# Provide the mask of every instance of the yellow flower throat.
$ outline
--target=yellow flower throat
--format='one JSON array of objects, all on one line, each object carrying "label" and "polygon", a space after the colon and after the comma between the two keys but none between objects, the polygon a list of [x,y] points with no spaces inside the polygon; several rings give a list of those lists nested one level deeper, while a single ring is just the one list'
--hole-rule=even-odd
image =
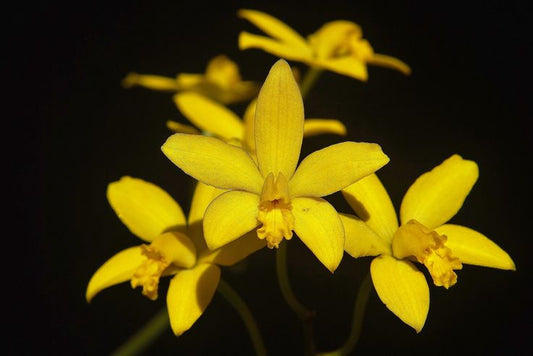
[{"label": "yellow flower throat", "polygon": [[294,226],[294,217],[292,213],[292,206],[290,200],[287,180],[281,172],[275,180],[273,173],[269,173],[264,183],[262,191],[257,220],[263,224],[257,231],[257,234],[260,239],[266,239],[268,248],[278,248],[283,238],[290,240],[292,237]]},{"label": "yellow flower throat", "polygon": [[453,271],[462,269],[462,264],[458,258],[453,256],[451,249],[445,246],[447,237],[427,228],[423,225],[415,220],[410,220],[408,223],[401,226],[394,235],[392,243],[393,255],[397,258],[401,258],[413,257],[419,262],[424,264],[430,273],[436,286],[443,286],[447,289],[457,283],[457,274]]},{"label": "yellow flower throat", "polygon": [[147,257],[147,258],[136,270],[131,280],[131,285],[133,289],[142,285],[143,289],[142,294],[152,300],[156,300],[158,297],[158,288],[159,280],[163,272],[170,264],[164,257],[154,246],[148,245],[141,245],[141,253]]}]

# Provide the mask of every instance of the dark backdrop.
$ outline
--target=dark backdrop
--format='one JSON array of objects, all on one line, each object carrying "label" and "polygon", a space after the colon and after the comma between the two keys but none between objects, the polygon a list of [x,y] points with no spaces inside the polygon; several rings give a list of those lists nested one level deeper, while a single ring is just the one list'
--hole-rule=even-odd
[{"label": "dark backdrop", "polygon": [[[480,177],[459,214],[452,220],[487,234],[513,257],[518,271],[512,272],[466,266],[459,273],[459,283],[448,291],[432,286],[430,311],[424,330],[418,335],[385,308],[374,292],[370,299],[358,351],[365,354],[473,352],[477,354],[524,353],[531,330],[530,283],[531,260],[530,205],[530,78],[527,66],[531,62],[527,20],[532,14],[525,2],[496,1],[451,2],[429,5],[424,2],[367,2],[330,0],[301,3],[266,2],[40,2],[5,9],[3,25],[7,38],[4,56],[7,106],[4,153],[11,158],[6,175],[15,179],[7,188],[6,207],[17,214],[7,221],[5,239],[4,325],[8,331],[4,347],[11,354],[106,354],[113,350],[164,306],[164,298],[152,303],[126,284],[103,291],[89,306],[84,299],[85,286],[94,271],[118,250],[140,243],[118,220],[105,199],[106,184],[128,174],[159,184],[188,209],[193,181],[164,158],[159,148],[169,134],[163,123],[169,118],[185,122],[171,102],[171,95],[139,88],[123,89],[119,81],[130,71],[172,76],[179,72],[202,72],[209,57],[224,53],[240,64],[243,78],[262,82],[276,58],[258,50],[238,51],[236,38],[240,30],[258,31],[235,14],[241,6],[263,10],[283,20],[305,36],[325,22],[341,18],[357,22],[377,52],[399,57],[414,68],[410,78],[383,68],[371,67],[368,84],[331,73],[324,74],[305,102],[307,116],[340,118],[348,127],[350,140],[380,143],[392,162],[379,172],[397,207],[413,179],[456,152],[480,165]],[[303,302],[317,311],[315,331],[318,348],[325,351],[341,345],[347,334],[357,287],[368,270],[370,259],[355,260],[347,256],[332,277],[296,238],[289,245],[289,269],[294,288]],[[223,271],[223,276],[240,292],[254,310],[270,354],[301,354],[301,328],[277,290],[273,252],[265,249],[250,258],[246,265]],[[251,354],[253,349],[237,313],[217,294],[201,319],[178,340],[167,331],[150,349],[150,354]],[[338,141],[338,137],[327,136],[305,140],[304,154]],[[351,211],[337,194],[329,198],[344,212]],[[234,105],[233,109],[241,113],[245,106]],[[165,295],[167,283],[163,282],[160,295]]]}]

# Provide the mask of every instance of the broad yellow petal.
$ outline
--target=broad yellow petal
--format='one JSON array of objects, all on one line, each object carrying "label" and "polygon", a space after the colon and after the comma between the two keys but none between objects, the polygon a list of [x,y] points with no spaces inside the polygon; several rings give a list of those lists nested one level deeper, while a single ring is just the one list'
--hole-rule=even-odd
[{"label": "broad yellow petal", "polygon": [[460,156],[455,154],[430,171],[423,174],[411,185],[404,197],[401,205],[400,214],[400,219],[403,224],[412,219],[416,220],[431,230],[445,223],[453,217],[458,211],[478,178],[478,168],[476,162],[465,160]]},{"label": "broad yellow petal", "polygon": [[226,140],[233,139],[241,140],[243,135],[243,123],[235,114],[224,106],[199,94],[191,92],[183,92],[174,96],[174,101],[181,113],[197,127],[204,131],[209,132]]},{"label": "broad yellow petal", "polygon": [[290,60],[306,62],[311,61],[312,54],[308,47],[299,47],[262,36],[249,33],[244,31],[239,34],[238,41],[239,50],[243,50],[253,48],[261,49],[278,57]]},{"label": "broad yellow petal", "polygon": [[373,283],[377,293],[382,302],[397,316],[405,323],[415,329],[417,333],[421,331],[425,323],[429,308],[429,288],[423,273],[416,268],[413,263],[405,260],[399,260],[387,255],[383,255],[374,259],[371,264],[371,274]]},{"label": "broad yellow petal", "polygon": [[211,264],[200,264],[192,269],[179,271],[171,280],[167,295],[167,305],[171,327],[175,335],[179,336],[189,329],[203,313],[210,302],[217,288],[220,278],[220,268]]},{"label": "broad yellow petal", "polygon": [[195,127],[188,125],[182,124],[178,122],[171,120],[167,120],[166,125],[168,129],[176,133],[195,134],[200,134],[200,131],[195,128]]},{"label": "broad yellow petal", "polygon": [[161,76],[153,75],[143,75],[135,73],[130,73],[122,80],[122,85],[127,88],[135,86],[140,86],[145,87],[149,89],[167,91],[175,91],[179,89],[178,83],[174,78],[170,78]]},{"label": "broad yellow petal", "polygon": [[328,195],[338,191],[344,188],[364,177],[374,172],[388,163],[389,159],[382,151],[380,146],[376,144],[366,143],[345,142],[336,144],[314,152],[305,158],[300,164],[289,183],[289,189],[291,196],[295,197],[300,196],[312,196],[319,197]]},{"label": "broad yellow petal", "polygon": [[367,67],[365,62],[355,57],[345,57],[334,58],[319,60],[315,60],[311,65],[329,70],[340,74],[349,76],[362,81],[366,81],[368,77]]},{"label": "broad yellow petal", "polygon": [[130,280],[136,270],[147,258],[143,255],[142,255],[140,246],[136,246],[120,251],[104,263],[94,274],[91,278],[87,287],[86,294],[86,299],[89,303],[97,293],[104,289],[117,284]]},{"label": "broad yellow petal", "polygon": [[318,135],[323,134],[334,134],[344,136],[346,135],[346,128],[343,123],[337,120],[327,119],[306,119],[304,122],[304,137],[309,137]]},{"label": "broad yellow petal", "polygon": [[379,179],[376,174],[371,174],[342,190],[343,195],[356,214],[376,233],[390,243],[398,227],[398,222],[395,210],[391,200],[386,190]]},{"label": "broad yellow petal", "polygon": [[294,230],[297,235],[319,260],[327,268],[333,273],[340,263],[343,256],[345,239],[343,226],[339,217],[336,211],[328,202],[323,199],[317,198],[296,198],[292,200],[294,223]]},{"label": "broad yellow petal", "polygon": [[295,31],[283,22],[266,13],[254,10],[243,9],[238,11],[238,16],[249,21],[265,33],[283,42],[289,43],[295,46],[307,48],[307,41]]},{"label": "broad yellow petal", "polygon": [[266,241],[259,239],[255,230],[253,230],[234,241],[216,250],[208,252],[208,251],[202,256],[200,256],[200,262],[211,263],[224,266],[230,266],[242,260],[256,251],[266,246]]},{"label": "broad yellow petal", "polygon": [[187,174],[204,183],[222,189],[240,189],[260,194],[262,188],[263,180],[252,158],[241,148],[228,144],[216,138],[197,135],[175,134],[168,138],[162,147],[162,151],[170,160]]},{"label": "broad yellow petal", "polygon": [[107,190],[107,197],[110,204],[118,216],[133,234],[148,242],[152,241],[155,237],[159,236],[162,232],[186,226],[186,220],[181,208],[173,198],[161,188],[149,182],[136,178],[126,176],[117,181],[109,184]]},{"label": "broad yellow petal", "polygon": [[353,215],[343,214],[338,214],[343,225],[345,233],[345,245],[344,250],[353,257],[355,258],[367,256],[376,256],[382,254],[391,254],[390,244],[374,232],[370,227],[357,217]]},{"label": "broad yellow petal", "polygon": [[278,60],[272,67],[258,96],[255,120],[255,131],[256,151],[258,163],[261,172],[264,178],[271,172],[276,177],[281,172],[288,180],[292,176],[298,162],[303,136],[304,111],[302,99],[298,85],[294,79],[290,66],[283,60]]},{"label": "broad yellow petal", "polygon": [[205,240],[209,249],[214,250],[223,246],[235,240],[256,227],[258,224],[257,218],[259,202],[259,196],[255,194],[242,191],[230,191],[224,193],[218,197],[208,206],[204,216],[203,224]]},{"label": "broad yellow petal", "polygon": [[487,267],[509,270],[516,270],[514,262],[508,254],[491,240],[475,230],[462,226],[450,224],[445,224],[435,229],[439,234],[447,236],[446,246],[451,249],[454,256],[459,258],[462,263]]},{"label": "broad yellow petal", "polygon": [[390,56],[379,54],[375,54],[366,61],[371,64],[388,68],[394,69],[408,76],[411,72],[411,68],[407,64],[400,60],[396,58]]}]

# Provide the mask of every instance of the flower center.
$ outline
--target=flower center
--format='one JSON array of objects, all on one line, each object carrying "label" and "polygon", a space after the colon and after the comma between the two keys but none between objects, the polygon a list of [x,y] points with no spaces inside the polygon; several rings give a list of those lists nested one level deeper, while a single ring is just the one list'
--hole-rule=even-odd
[{"label": "flower center", "polygon": [[257,220],[263,224],[257,231],[257,234],[260,239],[266,239],[268,248],[278,248],[283,238],[290,240],[292,237],[292,231],[294,228],[294,217],[292,213],[292,206],[290,202],[287,179],[280,172],[275,180],[273,173],[269,173],[264,183],[262,191]]},{"label": "flower center", "polygon": [[159,280],[163,272],[170,264],[157,249],[150,245],[141,245],[141,253],[147,257],[147,258],[136,270],[131,280],[131,285],[133,289],[142,285],[143,289],[142,294],[152,300],[156,300],[158,297],[158,288]]},{"label": "flower center", "polygon": [[423,225],[415,220],[411,220],[406,224],[402,225],[395,233],[392,243],[393,255],[398,258],[414,257],[419,262],[424,264],[432,277],[433,281],[436,286],[443,286],[447,289],[457,283],[457,274],[453,271],[462,269],[462,264],[458,258],[453,256],[451,249],[445,246],[447,237],[427,228]]},{"label": "flower center", "polygon": [[206,69],[206,77],[208,81],[213,83],[223,88],[228,89],[237,84],[241,79],[237,65],[228,58],[222,55],[220,55],[212,59],[209,63]]}]

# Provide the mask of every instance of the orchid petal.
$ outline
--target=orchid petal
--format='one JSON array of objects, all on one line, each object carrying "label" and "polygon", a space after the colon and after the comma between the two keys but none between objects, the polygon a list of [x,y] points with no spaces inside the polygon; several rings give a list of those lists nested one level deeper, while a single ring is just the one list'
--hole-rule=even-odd
[{"label": "orchid petal", "polygon": [[220,278],[220,268],[215,265],[209,264],[201,264],[190,270],[181,270],[171,280],[167,295],[167,305],[171,327],[175,335],[179,336],[189,329],[203,313],[210,302],[218,286]]},{"label": "orchid petal", "polygon": [[364,177],[374,172],[388,163],[389,159],[382,151],[380,146],[376,144],[366,143],[345,142],[336,144],[314,152],[305,158],[300,164],[289,184],[289,189],[291,196],[310,196],[319,197],[331,194],[344,188]]},{"label": "orchid petal", "polygon": [[342,190],[343,196],[358,216],[376,233],[390,243],[398,227],[398,222],[395,210],[391,200],[386,190],[379,179],[376,174],[371,174]]},{"label": "orchid petal", "polygon": [[460,156],[455,154],[430,171],[423,174],[414,182],[408,190],[403,199],[400,210],[400,219],[403,225],[413,219],[430,229],[433,229],[445,223],[453,217],[458,211],[478,178],[478,168],[476,162],[465,160]]},{"label": "orchid petal", "polygon": [[297,235],[326,268],[327,268],[333,273],[340,263],[343,256],[344,248],[344,229],[336,210],[326,200],[318,198],[296,198],[292,200],[294,223],[294,230]]},{"label": "orchid petal", "polygon": [[258,96],[255,120],[255,136],[257,160],[261,173],[265,178],[270,172],[276,176],[281,172],[288,180],[292,176],[298,162],[303,135],[304,112],[302,98],[300,92],[289,65],[283,60],[278,60],[272,67]]},{"label": "orchid petal", "polygon": [[163,153],[176,165],[186,173],[198,180],[221,189],[240,189],[260,194],[263,184],[263,180],[252,158],[241,148],[228,144],[216,138],[197,135],[175,134],[168,138],[162,147]]},{"label": "orchid petal", "polygon": [[254,194],[242,191],[228,191],[219,196],[208,206],[204,216],[203,225],[205,239],[209,249],[214,250],[227,244],[235,240],[256,227],[258,224],[257,218],[259,203],[259,196]]},{"label": "orchid petal", "polygon": [[119,252],[105,262],[94,274],[89,281],[86,292],[86,299],[89,303],[97,293],[98,294],[102,290],[114,285],[130,280],[137,269],[147,258],[141,252],[141,246],[136,246],[125,249]]},{"label": "orchid petal", "polygon": [[466,227],[452,224],[445,224],[435,229],[439,234],[447,236],[446,247],[450,248],[454,256],[459,258],[462,263],[506,270],[516,270],[515,264],[509,255],[495,243],[481,233]]},{"label": "orchid petal", "polygon": [[393,257],[387,255],[383,255],[374,259],[371,264],[371,274],[373,283],[377,293],[382,302],[397,316],[405,323],[415,329],[419,333],[423,327],[429,310],[430,295],[429,297],[429,288],[423,273],[416,268],[413,263],[405,260],[398,260]]},{"label": "orchid petal", "polygon": [[181,113],[196,126],[202,130],[213,134],[225,140],[234,139],[242,140],[243,131],[243,123],[235,114],[224,106],[199,94],[191,92],[183,92],[174,96],[174,101]]},{"label": "orchid petal", "polygon": [[159,187],[146,181],[136,178],[126,176],[117,181],[109,184],[107,190],[107,197],[110,204],[117,215],[133,234],[146,241],[150,242],[162,233],[169,230],[174,230],[180,227],[185,227],[186,223],[185,217],[180,206],[169,194]]},{"label": "orchid petal", "polygon": [[378,235],[366,224],[362,220],[355,216],[346,214],[339,214],[345,233],[345,245],[344,250],[353,257],[355,258],[367,256],[376,256],[382,254],[391,254],[390,244]]},{"label": "orchid petal", "polygon": [[337,120],[327,119],[306,119],[304,122],[304,137],[309,137],[318,135],[323,134],[334,134],[342,136],[346,136],[346,129],[345,125],[341,122]]},{"label": "orchid petal", "polygon": [[290,27],[281,21],[266,13],[254,10],[243,9],[238,11],[238,16],[249,21],[265,33],[283,42],[285,42],[294,46],[306,48],[308,47],[306,40],[299,34]]}]

